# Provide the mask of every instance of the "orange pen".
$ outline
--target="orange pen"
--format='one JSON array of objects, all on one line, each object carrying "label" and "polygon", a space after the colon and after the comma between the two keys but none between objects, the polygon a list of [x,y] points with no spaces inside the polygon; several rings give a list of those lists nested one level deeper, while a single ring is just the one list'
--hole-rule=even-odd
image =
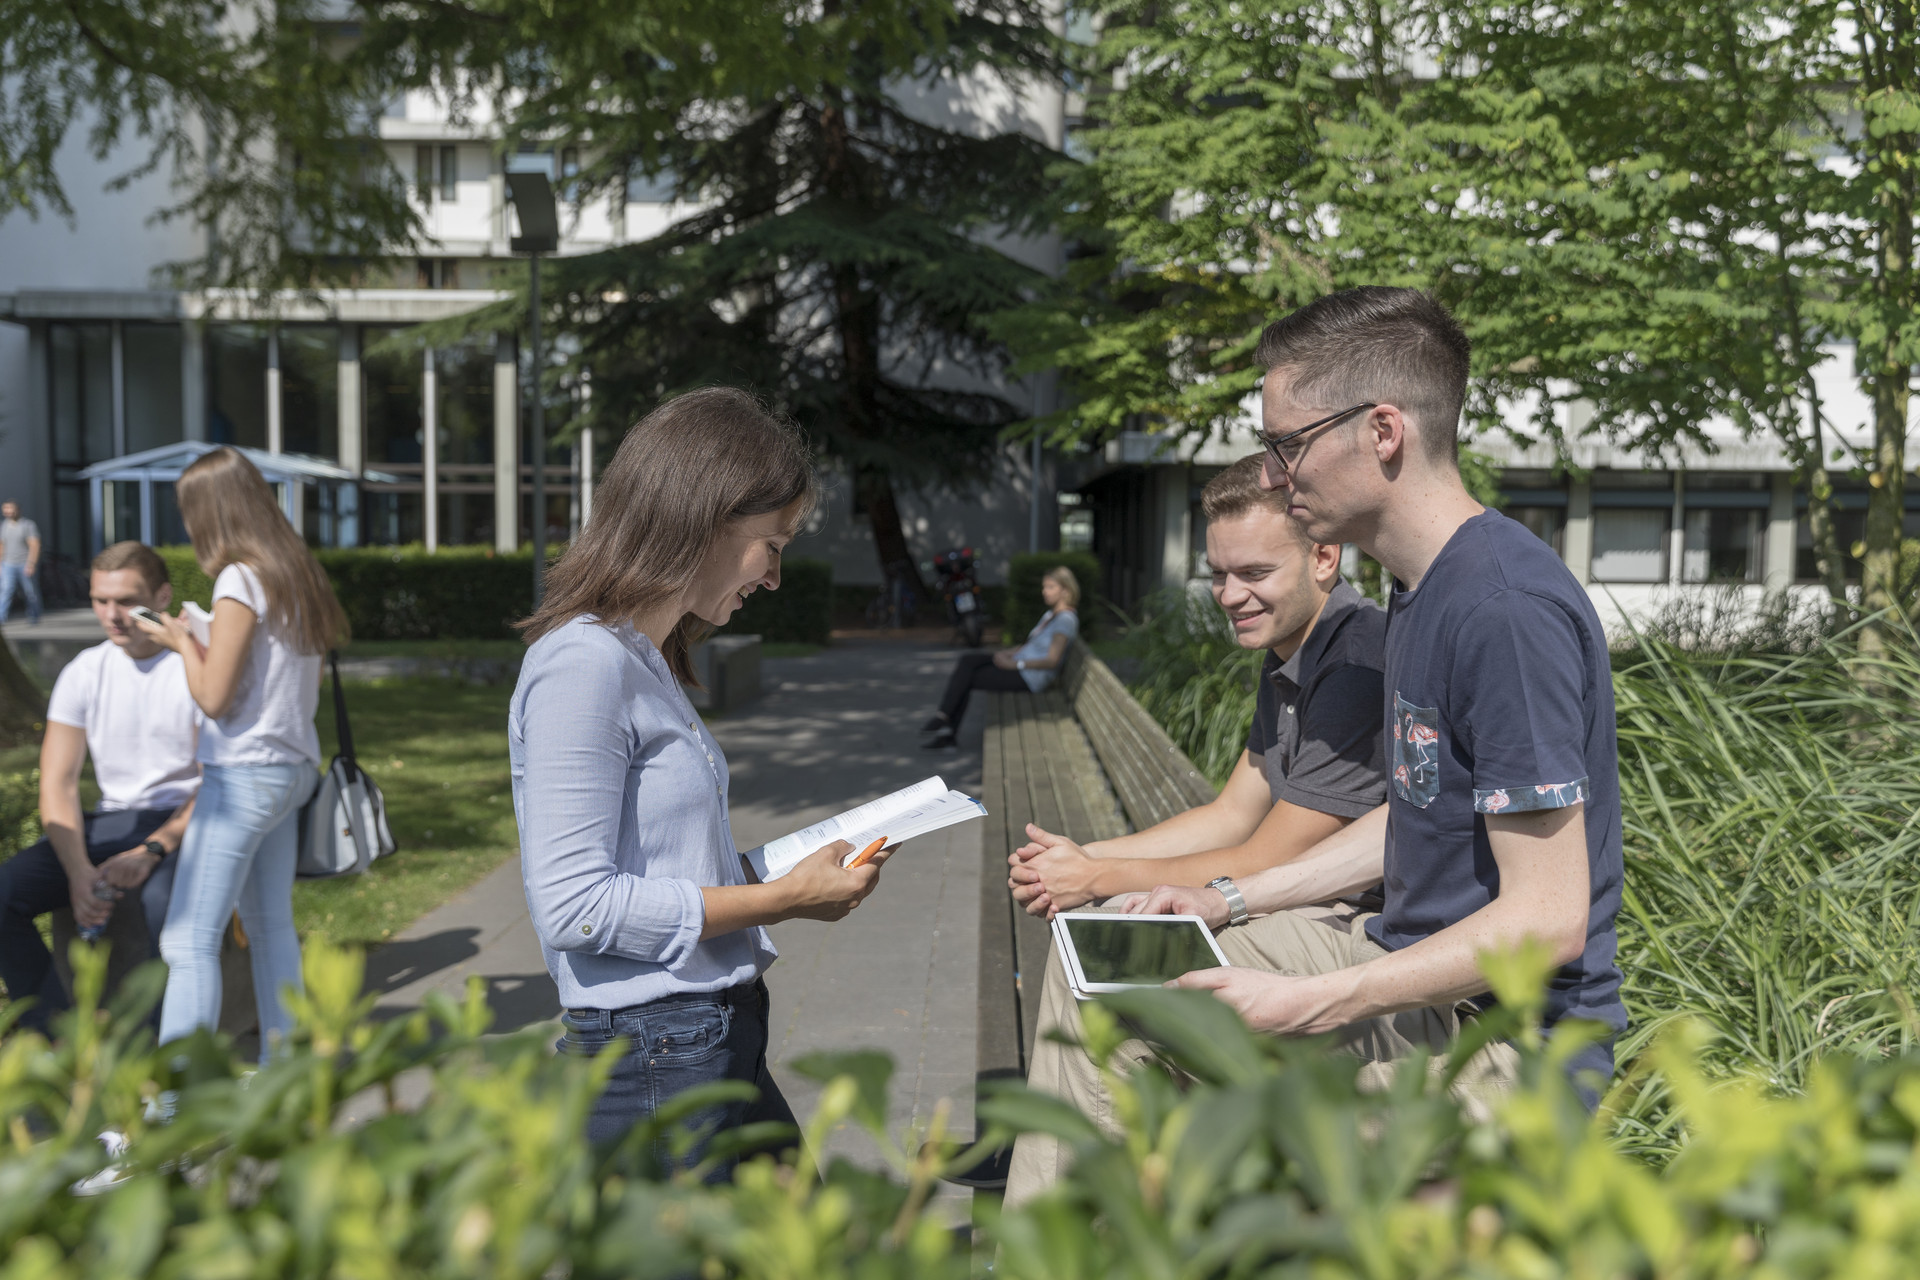
[{"label": "orange pen", "polygon": [[861,866],[884,847],[888,838],[884,836],[875,840],[864,849],[850,861],[844,864],[845,869],[852,869]]}]

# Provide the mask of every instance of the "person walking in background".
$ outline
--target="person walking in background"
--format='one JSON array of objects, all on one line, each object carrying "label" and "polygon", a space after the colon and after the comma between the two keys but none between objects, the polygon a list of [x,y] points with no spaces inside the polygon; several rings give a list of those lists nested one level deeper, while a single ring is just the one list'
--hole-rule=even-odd
[{"label": "person walking in background", "polygon": [[22,518],[18,504],[8,501],[0,505],[0,624],[8,620],[14,595],[18,592],[25,596],[30,623],[38,624],[42,612],[41,598],[36,579],[42,545],[35,521]]},{"label": "person walking in background", "polygon": [[989,653],[964,653],[956,662],[937,711],[922,727],[921,732],[932,735],[922,744],[925,749],[951,748],[972,692],[1040,692],[1051,684],[1079,627],[1077,609],[1081,591],[1075,574],[1066,566],[1057,566],[1044,574],[1040,593],[1047,609],[1023,644]]},{"label": "person walking in background", "polygon": [[[815,500],[815,483],[802,437],[744,392],[714,387],[662,404],[627,433],[601,480],[593,519],[549,573],[544,604],[521,626],[530,643],[510,706],[508,741],[528,907],[565,1012],[560,1052],[593,1057],[620,1039],[625,1045],[587,1122],[590,1141],[611,1144],[688,1087],[725,1080],[751,1083],[758,1097],[715,1105],[687,1122],[704,1128],[684,1160],[697,1164],[715,1134],[759,1121],[792,1124],[792,1113],[767,1067],[769,998],[761,976],[777,956],[764,926],[789,918],[840,919],[874,889],[878,865],[843,869],[844,841],[821,848],[775,882],[757,883],[735,845],[728,816],[728,764],[680,687],[695,680],[689,649],[710,627],[724,624],[752,591],[780,586],[780,556]],[[710,1175],[727,1177],[731,1154]]]},{"label": "person walking in background", "polygon": [[284,986],[303,991],[300,950],[290,905],[297,858],[297,816],[317,785],[320,750],[315,722],[322,653],[346,638],[347,622],[324,573],[278,506],[259,471],[237,451],[223,446],[199,458],[175,483],[179,509],[201,568],[215,580],[209,641],[203,648],[180,616],[140,626],[183,658],[188,686],[207,719],[197,752],[204,771],[199,803],[181,849],[160,950],[171,969],[161,1010],[162,1044],[218,1024],[222,998],[219,955],[223,931],[236,908],[247,933],[261,1030],[263,1061],[292,1027],[280,995]]},{"label": "person walking in background", "polygon": [[[151,937],[157,937],[164,921],[175,860],[201,778],[195,752],[202,715],[190,696],[181,659],[135,626],[131,608],[165,609],[172,600],[166,565],[150,547],[128,540],[107,548],[92,562],[89,601],[108,639],[79,653],[58,675],[49,702],[40,759],[40,814],[44,838],[0,864],[0,978],[13,998],[32,1000],[19,1024],[46,1033],[69,1000],[34,921],[40,915],[70,904],[77,927],[104,926],[121,894],[140,891]],[[80,792],[81,769],[90,755],[100,795],[98,809],[83,815]]]}]

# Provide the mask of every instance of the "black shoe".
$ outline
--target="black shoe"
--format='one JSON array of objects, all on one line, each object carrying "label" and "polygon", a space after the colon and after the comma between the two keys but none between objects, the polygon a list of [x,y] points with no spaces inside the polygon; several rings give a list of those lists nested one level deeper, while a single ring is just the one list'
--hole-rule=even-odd
[{"label": "black shoe", "polygon": [[936,734],[921,744],[922,749],[933,750],[952,748],[956,746],[956,736],[950,728]]},{"label": "black shoe", "polygon": [[950,731],[952,726],[945,716],[935,715],[927,720],[920,728],[920,733],[936,733],[942,731]]}]

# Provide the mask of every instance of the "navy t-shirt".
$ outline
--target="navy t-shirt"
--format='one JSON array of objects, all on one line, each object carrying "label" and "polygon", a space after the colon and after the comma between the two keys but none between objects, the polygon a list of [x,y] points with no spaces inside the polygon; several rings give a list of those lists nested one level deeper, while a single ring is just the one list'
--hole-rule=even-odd
[{"label": "navy t-shirt", "polygon": [[[1392,737],[1382,912],[1365,927],[1388,950],[1403,948],[1460,921],[1494,900],[1500,884],[1482,816],[1584,804],[1591,899],[1584,955],[1559,970],[1547,995],[1547,1025],[1569,1017],[1593,1019],[1621,1032],[1627,1024],[1615,959],[1623,867],[1614,698],[1605,636],[1589,597],[1553,550],[1523,526],[1491,510],[1464,522],[1447,543],[1415,590],[1392,593],[1386,648],[1385,699]],[[1611,1070],[1611,1046],[1580,1054],[1575,1066]]]}]

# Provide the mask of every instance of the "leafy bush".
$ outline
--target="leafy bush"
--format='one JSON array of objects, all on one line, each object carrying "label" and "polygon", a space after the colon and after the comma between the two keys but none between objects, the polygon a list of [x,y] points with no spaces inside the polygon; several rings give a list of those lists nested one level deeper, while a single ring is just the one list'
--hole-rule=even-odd
[{"label": "leafy bush", "polygon": [[[554,1056],[545,1030],[483,1039],[489,1015],[479,979],[471,980],[464,1005],[433,995],[425,1012],[373,1023],[358,954],[310,942],[306,956],[307,994],[291,1002],[300,1027],[285,1055],[251,1075],[205,1035],[155,1051],[145,1017],[165,981],[157,964],[141,969],[106,1010],[99,1008],[105,953],[75,946],[76,1008],[58,1045],[21,1032],[0,1043],[0,1122],[13,1138],[0,1152],[0,1277],[13,1280],[83,1277],[487,1276],[504,1277],[830,1276],[964,1278],[968,1265],[949,1231],[922,1213],[938,1171],[939,1140],[895,1155],[898,1180],[836,1163],[823,1171],[762,1161],[743,1168],[732,1186],[704,1187],[694,1173],[663,1177],[654,1144],[685,1152],[684,1117],[745,1086],[721,1085],[687,1093],[611,1152],[593,1151],[582,1139],[585,1116],[612,1063]],[[869,1056],[822,1057],[809,1068],[829,1083],[809,1130],[811,1150],[848,1119],[884,1133],[887,1061]],[[97,1133],[110,1126],[128,1135],[122,1180],[105,1194],[76,1198],[67,1188],[107,1164]],[[179,1091],[170,1123],[151,1123],[149,1105],[163,1088]]]},{"label": "leafy bush", "polygon": [[[1845,634],[1790,654],[1697,654],[1645,635],[1615,673],[1627,872],[1619,961],[1633,1027],[1619,1050],[1631,1057],[1678,1017],[1698,1018],[1716,1030],[1702,1067],[1721,1074],[1750,1069],[1779,1089],[1802,1089],[1818,1056],[1842,1051],[1876,1057],[1911,1047],[1917,1030],[1907,993],[1920,989],[1920,773],[1920,719],[1920,651],[1911,638],[1880,659],[1864,657]],[[1616,1101],[1624,1137],[1662,1152],[1677,1142],[1658,1080],[1624,1086]]]},{"label": "leafy bush", "polygon": [[[102,1013],[103,956],[76,946],[77,1007],[58,1046],[23,1032],[0,1044],[0,1116],[13,1138],[0,1152],[0,1278],[374,1276],[959,1280],[977,1271],[957,1237],[924,1212],[947,1151],[942,1117],[896,1144],[885,1128],[889,1062],[874,1054],[821,1055],[805,1069],[827,1083],[795,1164],[751,1159],[728,1185],[661,1171],[654,1142],[674,1143],[680,1120],[736,1085],[681,1095],[671,1113],[604,1153],[581,1141],[582,1119],[610,1063],[553,1056],[539,1033],[483,1039],[487,1010],[476,979],[463,1006],[438,997],[426,1012],[372,1024],[356,956],[310,947],[298,1031],[283,1058],[247,1077],[207,1038],[183,1042],[189,1066],[164,1071],[143,1018],[161,980],[150,966]],[[1385,1092],[1361,1092],[1356,1060],[1315,1043],[1253,1036],[1224,1005],[1201,993],[1145,989],[1083,1007],[1086,1038],[1098,1058],[1136,1030],[1157,1042],[1184,1079],[1155,1066],[1111,1079],[1122,1133],[1108,1136],[1063,1102],[1006,1085],[981,1105],[991,1135],[1050,1132],[1074,1148],[1075,1168],[1050,1192],[1020,1209],[979,1214],[994,1274],[1026,1280],[1271,1276],[1343,1280],[1570,1277],[1754,1278],[1903,1276],[1920,1238],[1920,1060],[1835,1058],[1816,1065],[1807,1092],[1781,1099],[1755,1078],[1713,1086],[1694,1066],[1707,1034],[1694,1023],[1670,1028],[1653,1050],[1687,1143],[1660,1169],[1621,1151],[1586,1113],[1560,1068],[1582,1035],[1570,1026],[1546,1044],[1534,1029],[1547,962],[1528,954],[1482,959],[1502,1005],[1479,1028],[1517,1039],[1522,1083],[1489,1117],[1471,1115],[1444,1087],[1475,1046],[1430,1064],[1414,1059]],[[890,1167],[874,1172],[837,1160],[818,1170],[807,1153],[847,1121],[869,1130]],[[129,1136],[119,1183],[103,1194],[76,1198],[67,1188],[107,1163],[95,1133],[111,1125]],[[171,1123],[149,1124],[146,1105],[162,1087],[180,1091]]]},{"label": "leafy bush", "polygon": [[1140,619],[1129,628],[1128,640],[1138,659],[1140,676],[1130,687],[1132,694],[1215,786],[1222,786],[1241,755],[1255,709],[1258,674],[1265,651],[1247,651],[1238,645],[1226,617],[1207,593],[1180,590],[1154,596]]},{"label": "leafy bush", "polygon": [[17,773],[0,773],[0,860],[37,841],[41,834],[39,820],[39,770],[33,769]]},{"label": "leafy bush", "polygon": [[[1886,655],[1868,660],[1846,634],[1828,637],[1803,620],[1762,614],[1760,631],[1738,631],[1708,610],[1670,616],[1615,657],[1626,868],[1619,960],[1632,1028],[1617,1049],[1620,1062],[1639,1056],[1675,1021],[1697,1020],[1715,1031],[1696,1068],[1715,1077],[1750,1072],[1782,1091],[1803,1090],[1819,1056],[1843,1051],[1875,1057],[1909,1049],[1920,1029],[1908,994],[1920,990],[1920,753],[1920,641],[1910,634]],[[1144,672],[1132,692],[1211,778],[1222,780],[1242,748],[1253,705],[1254,657],[1238,652],[1216,609],[1190,598],[1160,601],[1131,632]],[[1618,1083],[1608,1108],[1618,1138],[1649,1157],[1669,1157],[1682,1141],[1668,1083],[1652,1068]],[[1706,652],[1681,646],[1674,636],[1715,646]],[[1756,648],[1792,641],[1784,652]]]},{"label": "leafy bush", "polygon": [[816,559],[792,559],[783,563],[779,590],[752,592],[721,633],[760,634],[765,641],[828,644],[833,622],[833,580],[831,563]]},{"label": "leafy bush", "polygon": [[[358,640],[513,639],[512,623],[531,612],[532,553],[498,554],[487,548],[448,546],[429,556],[420,546],[322,550],[315,553],[348,617],[353,637]],[[200,570],[189,547],[159,548],[168,565],[177,600],[191,600],[210,606],[212,583]]]},{"label": "leafy bush", "polygon": [[1097,558],[1089,552],[1056,552],[1018,553],[1010,557],[1004,600],[1004,626],[1016,642],[1023,640],[1044,611],[1040,585],[1046,572],[1064,564],[1077,578],[1082,595],[1078,610],[1082,637],[1090,639],[1098,635],[1108,621],[1108,608],[1101,593],[1102,572]]}]

